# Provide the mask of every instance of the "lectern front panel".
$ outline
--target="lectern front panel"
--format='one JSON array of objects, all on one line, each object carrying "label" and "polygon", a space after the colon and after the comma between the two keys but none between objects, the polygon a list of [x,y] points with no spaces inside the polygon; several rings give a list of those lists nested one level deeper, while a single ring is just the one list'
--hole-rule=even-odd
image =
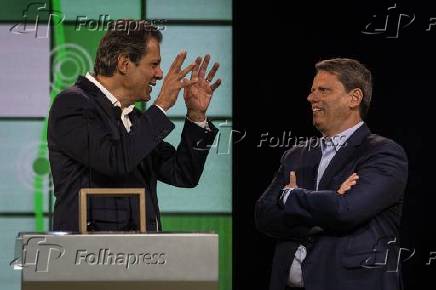
[{"label": "lectern front panel", "polygon": [[52,289],[138,289],[168,290],[173,289],[218,289],[218,236],[214,234],[181,234],[171,233],[149,234],[118,234],[105,233],[80,235],[76,234],[60,234],[21,234],[22,252],[22,289],[28,290],[41,289],[47,290]]}]

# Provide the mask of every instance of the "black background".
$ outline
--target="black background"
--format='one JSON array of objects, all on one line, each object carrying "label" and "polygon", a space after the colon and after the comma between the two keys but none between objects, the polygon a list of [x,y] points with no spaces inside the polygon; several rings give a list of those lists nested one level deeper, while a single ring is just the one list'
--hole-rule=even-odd
[{"label": "black background", "polygon": [[[434,125],[436,113],[434,103],[436,96],[436,18],[436,9],[433,5],[415,2],[407,3],[396,2],[396,9],[391,11],[387,31],[377,35],[369,35],[362,33],[368,23],[373,22],[379,29],[394,1],[378,1],[374,4],[360,1],[339,2],[291,1],[274,2],[234,1],[234,133],[246,133],[246,138],[233,146],[233,222],[233,270],[234,290],[249,289],[267,289],[269,280],[274,241],[259,233],[254,227],[254,210],[255,202],[270,183],[284,151],[290,147],[268,146],[257,147],[263,133],[271,137],[280,137],[291,130],[292,136],[317,136],[317,132],[312,126],[310,106],[306,99],[314,74],[314,64],[321,59],[333,57],[348,57],[355,58],[366,64],[373,74],[374,86],[372,104],[366,121],[373,132],[393,139],[404,147],[409,157],[409,177],[404,206],[401,233],[401,246],[415,251],[414,256],[402,263],[406,290],[423,289],[435,289],[431,278],[436,277],[436,261],[427,266],[431,251],[436,251],[436,241],[434,234],[436,228],[435,211],[434,158],[435,150]],[[398,37],[395,37],[399,13],[416,17],[409,26],[400,28]],[[404,26],[410,19],[404,16],[399,26]],[[431,31],[425,31],[432,21],[435,25]]]}]

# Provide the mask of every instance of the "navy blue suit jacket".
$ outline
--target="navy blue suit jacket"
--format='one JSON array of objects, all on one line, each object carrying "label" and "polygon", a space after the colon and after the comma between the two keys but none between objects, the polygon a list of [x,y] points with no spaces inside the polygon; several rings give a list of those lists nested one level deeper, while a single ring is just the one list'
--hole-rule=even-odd
[{"label": "navy blue suit jacket", "polygon": [[[256,224],[259,230],[276,239],[277,243],[273,261],[270,286],[270,290],[285,289],[289,274],[289,270],[296,249],[301,243],[307,247],[308,253],[302,265],[304,283],[306,290],[386,290],[401,289],[402,285],[398,260],[399,240],[399,229],[404,192],[407,183],[408,167],[407,157],[402,147],[389,139],[371,133],[365,123],[350,136],[345,145],[341,147],[326,169],[319,185],[319,190],[315,191],[318,164],[321,158],[320,147],[296,146],[283,155],[280,168],[271,184],[256,203]],[[281,190],[289,181],[289,171],[296,171],[298,188],[292,191],[284,205],[279,201]],[[359,181],[344,195],[337,194],[337,189],[355,171],[359,176]],[[315,234],[308,233],[313,226],[320,226],[325,231]]]}]

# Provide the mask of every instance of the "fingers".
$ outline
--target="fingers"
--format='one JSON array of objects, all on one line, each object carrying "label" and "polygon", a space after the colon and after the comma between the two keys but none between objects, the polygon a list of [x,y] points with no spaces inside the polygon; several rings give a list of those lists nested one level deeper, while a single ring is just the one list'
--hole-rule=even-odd
[{"label": "fingers", "polygon": [[201,57],[197,57],[195,61],[195,67],[192,72],[191,76],[191,80],[196,79],[198,79],[199,70],[202,60],[202,58]]},{"label": "fingers", "polygon": [[359,177],[357,174],[358,173],[354,173],[343,182],[338,190],[337,189],[338,194],[342,195],[346,192],[351,189],[351,187],[357,184],[357,179],[358,181]]},{"label": "fingers", "polygon": [[213,91],[221,85],[221,79],[218,79],[216,82],[211,85],[211,87],[212,91]]},{"label": "fingers", "polygon": [[205,79],[210,82],[211,82],[215,76],[215,75],[217,71],[220,66],[219,63],[215,63],[212,68],[208,74],[207,78]]},{"label": "fingers", "polygon": [[296,176],[295,171],[290,171],[290,178],[289,187],[293,188],[297,188],[298,187],[296,181]]},{"label": "fingers", "polygon": [[[178,74],[178,79],[181,79],[185,77],[188,72],[189,74],[189,72],[194,70],[197,65],[197,64],[193,63],[195,64],[191,64],[188,66]],[[198,80],[196,78],[195,81],[194,80],[194,76],[192,79],[195,82]]]},{"label": "fingers", "polygon": [[187,52],[184,50],[182,50],[176,57],[172,64],[171,65],[169,71],[172,72],[179,72],[181,67],[181,66],[186,58]]},{"label": "fingers", "polygon": [[351,182],[355,181],[359,179],[359,176],[355,173],[354,173],[349,177],[347,178],[346,182]]},{"label": "fingers", "polygon": [[206,72],[210,59],[210,55],[208,54],[206,55],[205,56],[203,62],[201,65],[199,73],[199,77],[202,78],[204,78],[206,74]]},{"label": "fingers", "polygon": [[339,189],[338,192],[340,195],[346,194],[344,193],[351,189],[351,186],[348,185],[346,186],[341,187],[340,191]]},{"label": "fingers", "polygon": [[[190,86],[196,83],[198,81],[196,80],[189,80],[185,78],[184,77],[181,81],[181,88],[185,88]],[[185,100],[186,98],[188,96],[185,96]]]},{"label": "fingers", "polygon": [[296,180],[296,176],[295,171],[290,171],[289,182],[290,183],[283,188],[298,188]]}]

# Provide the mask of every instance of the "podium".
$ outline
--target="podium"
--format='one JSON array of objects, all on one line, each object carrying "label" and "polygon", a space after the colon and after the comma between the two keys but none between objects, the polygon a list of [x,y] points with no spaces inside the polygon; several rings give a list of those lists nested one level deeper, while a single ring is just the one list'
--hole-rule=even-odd
[{"label": "podium", "polygon": [[21,268],[22,274],[22,290],[67,290],[71,289],[96,290],[145,290],[218,290],[218,235],[203,233],[121,233],[101,232],[89,234],[76,234],[60,232],[48,232],[46,233],[21,233],[17,236],[16,245],[16,259],[10,264],[16,268]]},{"label": "podium", "polygon": [[[22,271],[21,280],[22,290],[218,290],[218,235],[205,233],[146,233],[145,210],[145,192],[143,188],[84,188],[79,191],[79,233],[56,232],[38,233],[19,233],[16,240],[15,253],[15,259],[11,262],[11,266]],[[138,232],[87,232],[87,200],[89,196],[107,197],[120,196],[139,196],[139,219],[140,223]]]}]

